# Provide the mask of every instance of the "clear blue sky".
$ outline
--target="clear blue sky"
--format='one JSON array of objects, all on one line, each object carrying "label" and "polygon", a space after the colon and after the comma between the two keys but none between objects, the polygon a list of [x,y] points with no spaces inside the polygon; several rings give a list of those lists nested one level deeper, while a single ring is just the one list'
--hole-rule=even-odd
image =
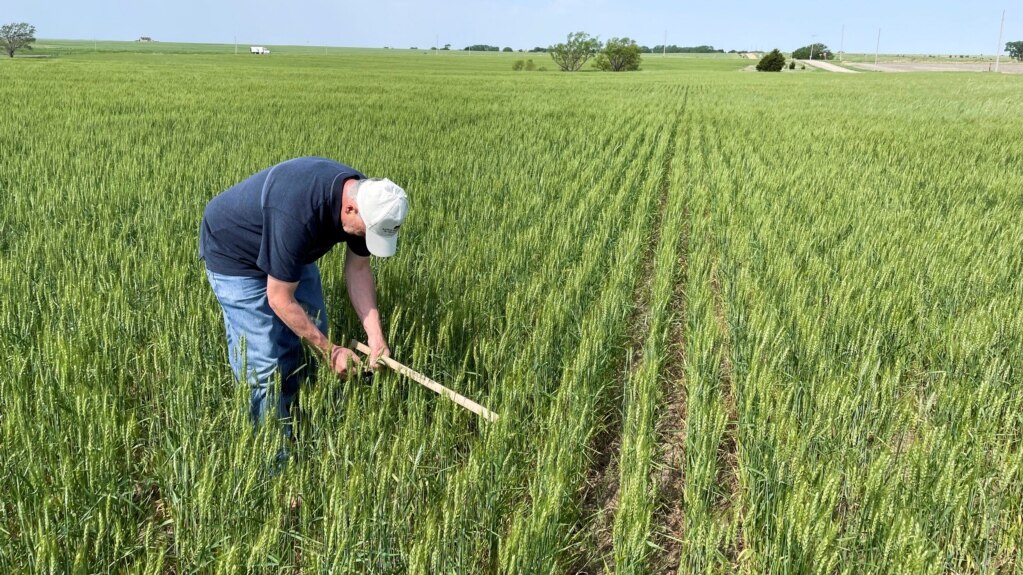
[{"label": "clear blue sky", "polygon": [[606,0],[358,0],[181,0],[166,2],[147,0],[30,0],[8,3],[0,11],[0,22],[26,21],[37,27],[37,38],[132,40],[143,35],[166,41],[238,43],[423,48],[450,43],[455,49],[478,43],[529,49],[562,41],[567,33],[579,30],[601,37],[628,36],[649,47],[664,43],[688,46],[706,44],[725,49],[790,50],[817,40],[837,51],[842,45],[842,29],[845,25],[844,49],[848,52],[873,52],[880,27],[882,53],[994,54],[1002,11],[1007,8],[1004,41],[1023,40],[1023,3],[987,0],[818,2],[718,1],[691,2],[655,0],[634,3]]}]

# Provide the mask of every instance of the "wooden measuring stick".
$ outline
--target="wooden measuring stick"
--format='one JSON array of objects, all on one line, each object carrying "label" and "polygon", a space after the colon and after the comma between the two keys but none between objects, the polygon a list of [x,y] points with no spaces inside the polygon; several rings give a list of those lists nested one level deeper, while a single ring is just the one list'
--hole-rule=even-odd
[{"label": "wooden measuring stick", "polygon": [[[389,357],[385,356],[377,359],[391,369],[408,377],[438,394],[446,397],[463,407],[479,415],[492,423],[498,419],[498,415],[475,402],[449,389],[418,372]],[[353,339],[350,344],[351,348],[370,356],[372,351],[368,346]]]}]

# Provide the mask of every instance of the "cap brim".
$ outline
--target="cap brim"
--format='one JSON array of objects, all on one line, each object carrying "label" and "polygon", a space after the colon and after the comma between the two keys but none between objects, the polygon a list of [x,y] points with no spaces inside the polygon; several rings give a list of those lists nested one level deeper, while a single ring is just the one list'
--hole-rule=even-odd
[{"label": "cap brim", "polygon": [[397,234],[386,236],[380,235],[368,230],[365,237],[368,250],[373,255],[379,257],[391,257],[396,253],[397,245]]}]

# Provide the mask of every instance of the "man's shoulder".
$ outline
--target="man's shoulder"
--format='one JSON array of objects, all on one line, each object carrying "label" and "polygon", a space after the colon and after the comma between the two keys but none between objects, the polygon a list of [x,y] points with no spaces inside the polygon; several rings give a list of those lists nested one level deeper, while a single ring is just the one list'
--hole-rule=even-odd
[{"label": "man's shoulder", "polygon": [[266,182],[268,189],[264,194],[268,196],[278,196],[277,198],[267,197],[268,204],[276,201],[288,203],[300,201],[303,196],[317,203],[340,188],[342,182],[350,178],[366,178],[361,172],[337,161],[320,157],[310,156],[289,160],[276,165],[271,169]]},{"label": "man's shoulder", "polygon": [[344,181],[351,178],[365,178],[361,173],[348,166],[327,158],[311,156],[289,160],[273,167],[267,178],[262,194],[261,207],[265,210],[276,210],[283,214],[290,214],[292,218],[309,224],[332,223],[334,215],[340,211],[340,194]]},{"label": "man's shoulder", "polygon": [[274,172],[282,171],[294,173],[308,173],[313,172],[338,173],[351,172],[355,174],[361,174],[350,166],[329,158],[314,156],[305,156],[287,160],[278,164],[273,168]]}]

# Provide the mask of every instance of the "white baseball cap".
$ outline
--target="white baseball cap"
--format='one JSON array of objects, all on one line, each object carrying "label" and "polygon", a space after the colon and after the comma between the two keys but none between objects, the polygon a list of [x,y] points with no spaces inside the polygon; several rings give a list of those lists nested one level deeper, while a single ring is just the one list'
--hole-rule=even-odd
[{"label": "white baseball cap", "polygon": [[406,218],[408,210],[408,200],[405,191],[389,179],[372,178],[359,181],[356,197],[356,203],[360,214],[366,227],[366,245],[371,254],[380,257],[390,257],[396,253],[398,230]]}]

